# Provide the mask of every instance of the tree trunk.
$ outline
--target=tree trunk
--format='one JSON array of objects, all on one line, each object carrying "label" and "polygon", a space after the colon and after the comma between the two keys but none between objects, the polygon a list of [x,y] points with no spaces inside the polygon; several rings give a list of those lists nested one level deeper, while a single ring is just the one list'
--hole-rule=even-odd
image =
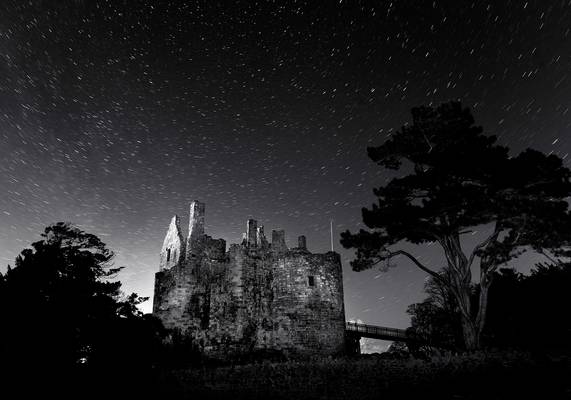
[{"label": "tree trunk", "polygon": [[476,326],[478,337],[480,338],[483,332],[486,320],[487,313],[488,299],[488,294],[492,279],[491,280],[492,275],[484,272],[488,269],[486,269],[481,275],[480,284],[479,303],[478,312],[476,318]]},{"label": "tree trunk", "polygon": [[488,274],[482,274],[480,284],[480,290],[478,302],[478,309],[475,316],[471,311],[471,290],[470,286],[463,285],[459,285],[460,287],[453,288],[460,312],[462,329],[465,346],[468,351],[473,351],[481,348],[481,338],[485,324],[487,312],[488,298],[489,288],[491,284],[491,280]]},{"label": "tree trunk", "polygon": [[480,335],[477,327],[470,317],[466,318],[463,314],[462,317],[462,326],[464,342],[467,351],[474,351],[480,349]]},{"label": "tree trunk", "polygon": [[480,345],[480,339],[479,330],[477,326],[476,321],[473,317],[471,311],[471,291],[469,285],[459,285],[460,287],[453,288],[453,292],[455,295],[460,314],[462,331],[464,342],[466,350],[471,351],[479,349]]},{"label": "tree trunk", "polygon": [[448,284],[457,302],[458,307],[460,311],[462,329],[465,347],[469,351],[479,350],[481,346],[481,337],[485,323],[488,299],[488,292],[491,281],[491,273],[490,260],[481,260],[480,269],[480,295],[478,301],[478,310],[474,313],[472,312],[471,263],[463,252],[458,235],[453,235],[442,238],[441,244],[445,252],[448,264]]}]

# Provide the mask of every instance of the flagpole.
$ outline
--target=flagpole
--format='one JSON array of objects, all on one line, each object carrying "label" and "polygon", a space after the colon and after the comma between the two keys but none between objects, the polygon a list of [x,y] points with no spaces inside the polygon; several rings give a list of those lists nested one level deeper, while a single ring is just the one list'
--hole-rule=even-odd
[{"label": "flagpole", "polygon": [[331,251],[334,252],[333,237],[333,221],[331,218],[330,223],[330,231],[331,247]]}]

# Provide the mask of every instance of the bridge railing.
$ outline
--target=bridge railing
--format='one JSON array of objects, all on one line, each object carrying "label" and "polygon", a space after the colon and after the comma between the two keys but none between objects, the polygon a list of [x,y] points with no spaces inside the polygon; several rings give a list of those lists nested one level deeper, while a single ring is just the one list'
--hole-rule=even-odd
[{"label": "bridge railing", "polygon": [[406,330],[402,329],[393,328],[385,327],[363,324],[352,322],[346,322],[346,330],[352,332],[361,333],[367,335],[381,337],[396,338],[403,339],[407,339],[408,337]]}]

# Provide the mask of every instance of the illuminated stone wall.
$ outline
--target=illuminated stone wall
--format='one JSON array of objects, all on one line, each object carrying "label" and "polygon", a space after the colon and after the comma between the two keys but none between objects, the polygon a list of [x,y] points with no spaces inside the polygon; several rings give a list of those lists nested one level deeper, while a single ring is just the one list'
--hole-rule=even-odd
[{"label": "illuminated stone wall", "polygon": [[[162,262],[163,246],[160,271],[156,274],[153,313],[160,318],[168,329],[177,329],[191,338],[204,353],[216,357],[255,352],[280,352],[287,356],[326,355],[342,353],[345,349],[345,322],[341,262],[338,253],[313,254],[307,250],[305,238],[299,239],[300,248],[287,249],[284,231],[273,231],[272,243],[268,243],[255,220],[248,220],[245,240],[240,244],[232,244],[227,252],[225,241],[207,236],[203,231],[204,205],[195,201],[190,209],[200,220],[199,236],[196,232],[187,239],[186,257],[176,264]],[[170,227],[166,238],[180,235],[174,235]],[[177,244],[176,240],[165,239],[165,243]]]}]

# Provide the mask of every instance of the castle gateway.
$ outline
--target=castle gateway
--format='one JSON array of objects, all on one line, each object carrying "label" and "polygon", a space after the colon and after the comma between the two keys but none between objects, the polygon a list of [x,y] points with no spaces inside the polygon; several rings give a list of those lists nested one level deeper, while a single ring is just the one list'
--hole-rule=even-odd
[{"label": "castle gateway", "polygon": [[286,244],[284,230],[273,230],[271,243],[265,238],[263,226],[257,226],[256,220],[247,220],[247,229],[241,244],[231,244],[227,251],[224,239],[214,239],[204,233],[205,205],[195,200],[190,206],[189,236],[184,240],[178,216],[173,217],[163,244],[160,256],[160,269],[155,276],[153,314],[159,318],[167,329],[177,330],[183,335],[191,339],[201,352],[209,356],[220,357],[258,352],[280,352],[287,356],[306,355],[330,355],[342,353],[345,349],[345,319],[341,260],[338,253],[313,254],[307,249],[305,236],[299,236],[298,247],[289,249]]}]

